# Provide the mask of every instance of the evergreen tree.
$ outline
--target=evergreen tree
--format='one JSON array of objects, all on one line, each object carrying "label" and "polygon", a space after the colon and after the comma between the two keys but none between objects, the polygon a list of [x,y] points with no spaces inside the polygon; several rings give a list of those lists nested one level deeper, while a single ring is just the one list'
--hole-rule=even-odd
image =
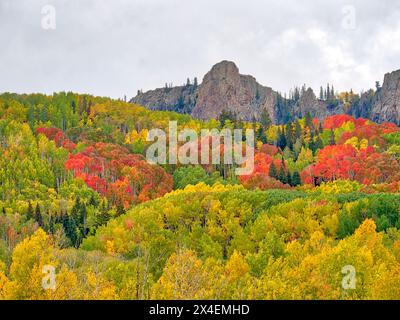
[{"label": "evergreen tree", "polygon": [[33,206],[32,205],[30,201],[28,203],[27,215],[27,219],[29,220],[34,218]]},{"label": "evergreen tree", "polygon": [[100,213],[98,217],[97,218],[96,225],[98,226],[106,224],[111,217],[109,213],[109,209],[107,208],[106,201],[104,200],[102,200],[100,208]]},{"label": "evergreen tree", "polygon": [[275,179],[277,179],[277,170],[275,165],[273,161],[272,162],[269,168],[269,176]]},{"label": "evergreen tree", "polygon": [[287,176],[287,180],[286,178],[287,181],[287,185],[288,183],[291,187],[292,185],[292,177],[289,171],[288,170]]},{"label": "evergreen tree", "polygon": [[286,146],[286,139],[284,129],[281,131],[280,127],[278,127],[277,136],[277,145],[282,151]]},{"label": "evergreen tree", "polygon": [[77,197],[74,205],[71,211],[71,215],[73,219],[77,222],[79,222],[81,217],[81,204],[80,199],[81,198]]},{"label": "evergreen tree", "polygon": [[318,130],[321,135],[323,132],[323,127],[321,122],[320,121]]},{"label": "evergreen tree", "polygon": [[[266,134],[265,133],[264,128],[263,126],[259,126],[259,127],[256,131],[256,139],[261,141],[264,144],[268,143],[267,142]],[[243,138],[245,138],[244,135]]]},{"label": "evergreen tree", "polygon": [[77,247],[79,246],[79,238],[77,232],[77,228],[75,220],[73,216],[71,215],[65,215],[62,222],[63,228],[66,235],[70,240],[72,245],[72,246]]},{"label": "evergreen tree", "polygon": [[266,109],[263,109],[261,113],[260,120],[260,122],[265,129],[266,127],[266,129],[270,127],[272,123],[272,121],[268,112]]},{"label": "evergreen tree", "polygon": [[296,139],[301,138],[302,134],[301,126],[300,125],[299,121],[295,121],[295,137]]},{"label": "evergreen tree", "polygon": [[53,235],[55,230],[54,229],[54,219],[52,215],[52,214],[49,213],[49,212],[48,210],[49,221],[49,228],[48,226],[49,233]]},{"label": "evergreen tree", "polygon": [[381,90],[381,86],[379,81],[376,81],[376,85],[375,83],[376,88],[376,92],[379,92]]},{"label": "evergreen tree", "polygon": [[292,184],[293,186],[297,186],[301,184],[301,179],[300,175],[298,171],[296,171],[293,173],[292,180]]},{"label": "evergreen tree", "polygon": [[35,213],[35,221],[38,223],[39,227],[43,227],[43,219],[41,213],[40,207],[38,203],[36,206]]},{"label": "evergreen tree", "polygon": [[335,140],[335,136],[334,131],[332,128],[330,131],[329,145],[334,145],[336,144]]},{"label": "evergreen tree", "polygon": [[323,147],[323,142],[321,138],[319,137],[321,136],[317,136],[314,146],[315,148],[315,150],[322,149]]},{"label": "evergreen tree", "polygon": [[228,120],[233,123],[237,122],[236,121],[236,118],[234,113],[230,111],[222,110],[222,111],[218,119],[221,125],[221,127],[224,127],[227,120]]},{"label": "evergreen tree", "polygon": [[281,166],[279,172],[278,176],[278,180],[285,184],[287,184],[287,174],[286,174],[284,169],[283,166]]},{"label": "evergreen tree", "polygon": [[316,150],[316,147],[314,139],[314,134],[312,130],[310,133],[310,137],[309,148],[312,150],[313,154]]},{"label": "evergreen tree", "polygon": [[331,98],[330,91],[330,86],[328,82],[326,92],[326,100],[328,100],[328,102]]},{"label": "evergreen tree", "polygon": [[76,105],[75,101],[72,101],[71,106],[72,111],[75,115],[76,111]]},{"label": "evergreen tree", "polygon": [[312,116],[310,112],[307,112],[305,118],[305,126],[310,128],[310,131],[313,127],[313,120]]},{"label": "evergreen tree", "polygon": [[292,123],[288,123],[286,126],[286,131],[285,129],[286,135],[285,133],[286,142],[286,146],[290,149],[292,150],[293,148],[294,141],[294,137],[292,129]]}]

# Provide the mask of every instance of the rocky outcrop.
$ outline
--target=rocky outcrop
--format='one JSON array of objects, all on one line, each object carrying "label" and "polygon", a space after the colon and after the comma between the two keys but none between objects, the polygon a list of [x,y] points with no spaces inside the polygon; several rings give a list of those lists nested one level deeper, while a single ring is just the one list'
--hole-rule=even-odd
[{"label": "rocky outcrop", "polygon": [[136,97],[132,98],[130,102],[141,105],[151,110],[175,111],[182,113],[191,113],[195,105],[197,97],[198,91],[198,85],[189,84],[184,86],[170,87],[166,87],[148,91],[144,93],[139,91]]},{"label": "rocky outcrop", "polygon": [[218,117],[224,111],[235,115],[237,119],[249,121],[260,120],[262,114],[265,109],[274,123],[283,123],[296,118],[302,118],[308,113],[317,118],[322,119],[330,115],[347,113],[357,117],[368,118],[378,122],[389,121],[399,124],[400,96],[400,70],[385,75],[384,83],[378,91],[370,90],[363,94],[349,106],[344,107],[338,100],[324,101],[317,98],[310,87],[295,98],[285,99],[269,87],[259,84],[253,76],[240,74],[238,68],[233,62],[223,61],[213,66],[204,77],[201,84],[188,84],[184,86],[159,88],[144,93],[140,92],[130,102],[142,105],[151,110],[168,110],[191,114],[196,118],[205,120]]},{"label": "rocky outcrop", "polygon": [[195,118],[204,119],[216,118],[224,111],[234,113],[238,119],[250,121],[260,118],[261,112],[264,108],[268,111],[271,117],[275,117],[274,104],[276,93],[270,88],[262,86],[258,83],[254,77],[246,75],[241,75],[236,65],[232,62],[226,61],[222,61],[214,66],[205,76],[199,90],[197,101],[192,113]]},{"label": "rocky outcrop", "polygon": [[316,96],[311,88],[308,88],[301,96],[297,102],[294,107],[294,114],[295,118],[301,118],[305,117],[307,113],[310,113],[314,118],[323,119],[327,116],[337,114],[344,113],[343,107],[339,105],[329,104],[328,102],[319,100]]},{"label": "rocky outcrop", "polygon": [[391,73],[385,75],[383,84],[376,94],[376,98],[372,106],[370,116],[372,120],[379,122],[392,122],[400,124],[400,69]]}]

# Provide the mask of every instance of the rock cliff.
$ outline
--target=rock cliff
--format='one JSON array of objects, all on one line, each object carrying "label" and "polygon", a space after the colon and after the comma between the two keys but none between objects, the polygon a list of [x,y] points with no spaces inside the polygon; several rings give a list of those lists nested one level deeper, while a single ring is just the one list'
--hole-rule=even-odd
[{"label": "rock cliff", "polygon": [[152,110],[168,110],[192,114],[193,117],[204,120],[218,117],[223,111],[235,114],[237,119],[249,121],[259,120],[263,111],[266,110],[274,123],[281,123],[303,117],[308,113],[317,118],[321,119],[334,114],[348,113],[356,117],[366,117],[378,122],[390,121],[400,124],[400,70],[385,75],[384,83],[378,91],[370,90],[365,93],[349,107],[344,107],[340,101],[327,101],[318,99],[311,88],[304,90],[301,95],[294,99],[284,99],[275,91],[269,87],[259,84],[253,76],[240,74],[238,67],[231,61],[223,61],[213,66],[209,72],[205,75],[201,84],[189,84],[182,86],[160,88],[143,93],[139,92],[130,102],[142,105]]}]

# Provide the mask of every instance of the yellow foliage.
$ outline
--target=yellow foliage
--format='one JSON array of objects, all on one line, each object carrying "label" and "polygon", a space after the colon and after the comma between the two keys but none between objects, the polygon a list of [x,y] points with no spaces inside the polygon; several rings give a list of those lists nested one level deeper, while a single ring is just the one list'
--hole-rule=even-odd
[{"label": "yellow foliage", "polygon": [[207,193],[214,193],[230,191],[240,191],[245,190],[243,186],[241,185],[224,185],[218,182],[216,183],[212,186],[206,185],[205,183],[201,182],[195,185],[188,185],[183,189],[179,189],[171,192],[165,195],[164,194],[164,198],[181,194],[194,193],[198,193],[202,192]]}]

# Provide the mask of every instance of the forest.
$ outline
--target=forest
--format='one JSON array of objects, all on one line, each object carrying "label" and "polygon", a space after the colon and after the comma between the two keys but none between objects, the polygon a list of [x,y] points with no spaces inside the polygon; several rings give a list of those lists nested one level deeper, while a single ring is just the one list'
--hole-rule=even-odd
[{"label": "forest", "polygon": [[[375,123],[371,120],[336,114],[319,121],[308,113],[304,118],[274,125],[265,111],[259,122],[238,121],[233,113],[223,112],[219,118],[206,121],[196,120],[189,115],[166,111],[151,111],[141,106],[114,99],[61,91],[52,95],[3,93],[0,99],[0,299],[61,299],[373,299],[400,299],[400,128],[392,123]],[[177,121],[179,129],[192,129],[199,133],[203,129],[254,129],[256,139],[254,169],[250,175],[236,176],[233,164],[188,165],[150,164],[145,157],[149,143],[146,138],[150,129],[160,128],[168,132],[169,121]],[[55,286],[49,289],[42,284],[49,265],[55,268]],[[352,286],[343,285],[349,265],[354,272]]]}]

